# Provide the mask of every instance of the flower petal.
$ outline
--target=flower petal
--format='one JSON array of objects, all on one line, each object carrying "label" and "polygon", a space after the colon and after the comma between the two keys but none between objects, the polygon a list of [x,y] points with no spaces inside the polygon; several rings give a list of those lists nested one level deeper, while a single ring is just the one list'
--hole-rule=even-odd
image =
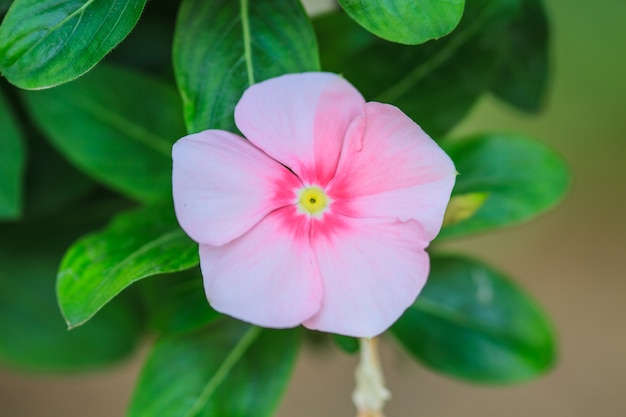
[{"label": "flower petal", "polygon": [[312,244],[322,278],[324,295],[320,311],[303,324],[308,328],[357,337],[374,337],[390,327],[414,301],[426,281],[429,267],[429,259],[424,249],[428,243],[420,226],[414,219],[404,223],[396,220],[382,219],[355,219],[336,215],[342,222],[334,221],[333,230],[327,230],[326,222],[312,223]]},{"label": "flower petal", "polygon": [[396,107],[370,101],[364,108],[364,116],[355,120],[347,134],[336,175],[328,186],[328,193],[334,201],[332,211],[353,217],[379,217],[396,218],[403,221],[410,219],[416,219],[425,230],[427,239],[432,241],[439,231],[457,172],[451,160],[439,146],[416,124]]},{"label": "flower petal", "polygon": [[309,235],[310,221],[307,216],[297,215],[294,208],[290,207],[272,212],[249,231],[240,237],[220,247],[200,245],[201,268],[207,297],[212,306],[216,310],[242,320],[264,327],[281,328],[297,326],[318,311],[322,294],[321,282],[310,244]]},{"label": "flower petal", "polygon": [[208,130],[181,138],[173,147],[173,196],[176,213],[180,225],[191,238],[200,243],[218,246],[230,241],[245,233],[271,211],[294,203],[293,190],[300,186],[300,182],[295,175],[243,138],[228,132],[216,130]]},{"label": "flower petal", "polygon": [[319,72],[314,73],[288,74],[255,84],[246,90],[235,109],[235,117],[236,125],[247,138],[274,158],[290,168],[307,184],[326,185],[335,172],[346,131],[354,118],[362,113],[364,99],[356,89],[345,80],[336,74]]}]

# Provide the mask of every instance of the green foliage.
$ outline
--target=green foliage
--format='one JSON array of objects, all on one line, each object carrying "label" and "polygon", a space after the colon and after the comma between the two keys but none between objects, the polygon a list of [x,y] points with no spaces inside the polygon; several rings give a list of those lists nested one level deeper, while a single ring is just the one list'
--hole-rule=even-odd
[{"label": "green foliage", "polygon": [[52,87],[71,80],[90,70],[96,64],[128,34],[139,18],[145,4],[146,0],[49,0],[43,1],[15,0],[11,6],[0,27],[0,72],[12,83],[21,88],[34,89]]},{"label": "green foliage", "polygon": [[10,219],[14,219],[20,216],[22,209],[22,187],[25,159],[24,139],[11,108],[7,100],[0,89],[0,201],[0,221]]},{"label": "green foliage", "polygon": [[25,103],[35,121],[59,151],[80,169],[95,179],[132,198],[142,201],[152,201],[168,199],[171,194],[171,145],[185,133],[181,115],[181,105],[175,91],[165,83],[122,68],[102,65],[86,76],[68,84],[50,90],[24,93]]},{"label": "green foliage", "polygon": [[508,383],[524,381],[543,373],[553,365],[555,358],[554,337],[548,320],[532,299],[500,273],[477,261],[451,256],[433,257],[430,276],[425,288],[415,302],[391,329],[393,333],[412,355],[434,370],[463,379],[485,383]]},{"label": "green foliage", "polygon": [[139,382],[130,407],[129,417],[175,416],[196,417],[266,417],[271,416],[291,374],[298,346],[299,332],[295,330],[275,331],[251,327],[226,318],[206,329],[194,333],[160,339],[154,348],[140,376]]},{"label": "green foliage", "polygon": [[233,114],[235,105],[246,88],[253,83],[287,73],[320,70],[315,37],[308,19],[299,0],[243,0],[239,1],[225,0],[184,0],[179,13],[173,49],[176,79],[183,100],[186,125],[190,134],[210,128],[234,130]]},{"label": "green foliage", "polygon": [[164,2],[149,1],[139,21],[127,38],[121,43],[105,58],[105,62],[114,63],[135,69],[161,79],[166,79],[173,84],[172,47],[176,17],[180,5],[180,1],[172,2],[168,1]]},{"label": "green foliage", "polygon": [[48,142],[38,135],[30,134],[28,144],[28,168],[26,174],[25,216],[40,216],[58,212],[76,203],[94,191],[95,184],[69,164]]},{"label": "green foliage", "polygon": [[6,12],[10,6],[13,1],[14,0],[0,0],[0,14]]},{"label": "green foliage", "polygon": [[453,195],[465,195],[471,193],[486,193],[487,198],[474,214],[465,220],[445,226],[437,238],[442,239],[488,230],[525,221],[551,208],[561,200],[568,188],[569,182],[568,170],[561,157],[552,150],[536,141],[517,134],[484,134],[465,139],[443,147],[455,163],[458,175]]},{"label": "green foliage", "polygon": [[121,298],[103,310],[99,316],[83,327],[69,333],[59,313],[54,291],[55,277],[59,259],[68,244],[79,235],[101,223],[112,210],[99,206],[82,207],[67,214],[44,219],[25,225],[0,225],[0,322],[0,362],[19,368],[41,371],[72,371],[101,366],[120,360],[132,352],[138,341],[139,332],[143,326],[140,315],[130,298]]},{"label": "green foliage", "polygon": [[522,0],[468,0],[463,18],[452,34],[438,41],[432,41],[419,46],[407,46],[385,42],[370,35],[341,13],[332,13],[315,19],[315,27],[320,45],[323,69],[344,74],[368,99],[395,104],[410,116],[427,132],[434,138],[439,138],[452,129],[469,111],[480,95],[494,86],[515,105],[519,102],[513,98],[513,93],[503,94],[516,88],[518,82],[534,96],[540,97],[544,92],[547,64],[534,64],[532,75],[527,75],[524,69],[517,70],[515,78],[509,79],[507,75],[518,63],[514,57],[536,54],[535,49],[546,50],[546,39],[536,35],[531,27],[525,26],[521,31],[519,22]]},{"label": "green foliage", "polygon": [[489,195],[487,192],[471,192],[464,194],[456,194],[451,197],[446,210],[442,227],[446,227],[463,221],[472,217],[482,206]]},{"label": "green foliage", "polygon": [[508,47],[502,51],[502,65],[491,89],[498,97],[520,109],[530,112],[536,112],[540,110],[544,100],[549,70],[549,34],[548,21],[542,0],[523,0],[510,28],[506,34]]},{"label": "green foliage", "polygon": [[340,5],[351,17],[367,30],[380,37],[390,41],[406,44],[418,44],[447,35],[456,27],[463,13],[465,0],[451,0],[443,2],[438,0],[421,0],[408,2],[404,0],[339,0]]},{"label": "green foliage", "polygon": [[83,324],[126,287],[143,278],[156,274],[180,271],[192,267],[198,263],[197,245],[188,238],[178,226],[172,208],[157,206],[122,214],[115,218],[104,230],[81,238],[72,245],[62,260],[57,279],[57,291],[60,307],[67,323],[70,328]]},{"label": "green foliage", "polygon": [[345,352],[351,354],[357,353],[360,349],[358,338],[350,337],[336,334],[332,334],[332,338],[336,345]]},{"label": "green foliage", "polygon": [[203,287],[202,275],[199,268],[194,268],[174,274],[165,274],[142,282],[143,293],[149,314],[151,327],[160,332],[171,334],[192,331],[207,325],[221,316],[209,306]]}]

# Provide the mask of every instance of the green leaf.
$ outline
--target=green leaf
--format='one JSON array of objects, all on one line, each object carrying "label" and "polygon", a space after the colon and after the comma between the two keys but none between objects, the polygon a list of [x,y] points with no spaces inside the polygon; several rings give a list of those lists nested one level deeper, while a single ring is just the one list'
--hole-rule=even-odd
[{"label": "green leaf", "polygon": [[175,90],[162,82],[122,68],[101,65],[88,75],[68,84],[50,90],[24,93],[25,103],[35,121],[61,153],[83,171],[97,180],[130,197],[142,201],[152,201],[169,199],[171,195],[171,145],[185,134],[181,113],[181,102]]},{"label": "green leaf", "polygon": [[319,65],[316,40],[309,20],[299,0],[184,0],[179,11],[173,49],[175,74],[179,90],[183,99],[186,124],[190,133],[212,128],[234,131],[233,108],[247,87],[257,82],[287,73],[319,70]]},{"label": "green leaf", "polygon": [[405,313],[392,328],[393,333],[412,355],[433,370],[471,381],[485,383],[509,383],[525,381],[546,372],[554,363],[556,355],[554,337],[548,320],[532,299],[500,273],[477,261],[458,257],[432,257],[431,271],[428,282],[416,301]]},{"label": "green leaf", "polygon": [[22,186],[25,163],[25,157],[24,140],[16,119],[11,109],[8,101],[0,89],[0,205],[0,221],[16,219],[21,215],[22,209]]},{"label": "green leaf", "polygon": [[148,3],[140,20],[126,39],[107,56],[105,62],[114,63],[139,70],[154,76],[174,81],[172,62],[172,48],[176,13],[179,7],[179,2],[152,2]]},{"label": "green leaf", "polygon": [[357,338],[341,335],[336,334],[332,334],[331,336],[336,345],[340,347],[344,352],[351,354],[357,353],[360,350],[359,341]]},{"label": "green leaf", "polygon": [[547,85],[549,68],[549,28],[548,21],[542,0],[525,0],[521,2],[521,7],[507,34],[508,45],[502,58],[502,66],[494,83],[491,88],[496,96],[522,110],[529,112],[536,112],[540,110],[543,103]]},{"label": "green leaf", "polygon": [[225,319],[199,332],[173,337],[165,337],[158,341],[141,373],[138,385],[130,406],[129,417],[151,417],[155,416],[172,417],[270,417],[289,379],[295,361],[299,339],[297,330],[266,330]]},{"label": "green leaf", "polygon": [[84,323],[129,285],[143,278],[156,274],[180,271],[194,266],[198,264],[197,245],[188,238],[178,225],[171,207],[156,206],[121,214],[114,219],[104,230],[85,236],[74,243],[67,251],[61,263],[57,279],[57,293],[60,307],[69,327],[75,327]]},{"label": "green leaf", "polygon": [[450,0],[443,2],[439,0],[422,0],[416,1],[396,0],[339,0],[340,4],[349,16],[366,29],[378,36],[389,41],[405,44],[420,44],[432,39],[436,39],[448,34],[456,27],[463,13],[465,0]]},{"label": "green leaf", "polygon": [[539,142],[517,134],[484,134],[462,140],[444,148],[453,160],[459,173],[452,196],[473,193],[484,193],[488,196],[482,205],[470,218],[444,227],[437,238],[441,239],[470,234],[526,221],[550,209],[562,199],[568,189],[569,177],[567,168],[561,157],[555,152]]},{"label": "green leaf", "polygon": [[42,137],[31,132],[28,137],[29,160],[26,175],[25,216],[36,216],[49,215],[61,211],[86,196],[95,189],[95,184],[71,165]]},{"label": "green leaf", "polygon": [[449,226],[466,220],[472,217],[484,203],[488,196],[488,193],[473,192],[475,193],[459,194],[451,196],[450,200],[446,209],[443,221],[443,227],[449,227]]},{"label": "green leaf", "polygon": [[479,96],[491,86],[499,68],[505,43],[502,38],[510,29],[510,23],[519,8],[519,0],[467,0],[465,12],[459,26],[450,36],[418,46],[408,46],[389,43],[369,35],[340,12],[320,17],[314,21],[322,55],[322,68],[342,74],[362,92],[366,99],[394,104],[403,110],[434,138],[438,138],[451,130],[469,111]]},{"label": "green leaf", "polygon": [[21,88],[28,89],[38,89],[52,87],[74,79],[88,71],[94,66],[129,33],[136,23],[147,0],[49,0],[45,1],[15,0],[11,6],[0,27],[0,72],[12,83]]},{"label": "green leaf", "polygon": [[13,2],[13,0],[0,0],[0,14],[5,13]]},{"label": "green leaf", "polygon": [[188,332],[203,327],[222,316],[209,306],[203,286],[203,280],[199,267],[176,273],[159,276],[142,282],[141,288],[147,305],[151,326],[161,332],[171,334]]},{"label": "green leaf", "polygon": [[119,360],[129,355],[138,343],[138,334],[143,325],[131,299],[120,299],[105,308],[100,315],[82,328],[69,332],[59,312],[55,294],[54,283],[59,260],[66,246],[75,238],[89,229],[101,224],[111,214],[98,203],[97,207],[84,207],[62,215],[27,223],[0,226],[0,328],[0,361],[17,368],[39,371],[69,371],[99,367]]}]

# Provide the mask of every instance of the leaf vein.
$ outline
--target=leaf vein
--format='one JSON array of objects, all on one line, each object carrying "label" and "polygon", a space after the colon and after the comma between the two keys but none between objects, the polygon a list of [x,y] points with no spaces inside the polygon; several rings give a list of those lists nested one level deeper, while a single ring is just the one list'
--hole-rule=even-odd
[{"label": "leaf vein", "polygon": [[231,351],[205,386],[203,390],[191,407],[184,415],[184,417],[194,417],[204,407],[206,403],[224,380],[228,374],[237,363],[260,334],[262,329],[253,325],[243,336]]}]

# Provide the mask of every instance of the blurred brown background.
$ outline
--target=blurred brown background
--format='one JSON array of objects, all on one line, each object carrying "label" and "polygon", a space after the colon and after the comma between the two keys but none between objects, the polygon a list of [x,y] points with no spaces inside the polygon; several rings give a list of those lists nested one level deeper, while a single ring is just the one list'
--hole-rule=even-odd
[{"label": "blurred brown background", "polygon": [[[447,249],[477,255],[514,277],[539,300],[552,318],[560,338],[560,359],[555,369],[542,379],[521,386],[503,387],[472,386],[437,375],[415,363],[389,338],[383,344],[384,367],[393,397],[387,408],[388,417],[503,417],[626,417],[626,13],[626,3],[621,0],[547,0],[554,33],[554,60],[553,83],[545,113],[536,117],[524,116],[486,96],[457,131],[458,135],[486,130],[519,130],[540,138],[563,154],[573,171],[573,188],[563,205],[529,224],[454,243]],[[81,376],[54,376],[26,375],[0,368],[0,417],[122,417],[144,355],[140,355],[115,369]],[[279,410],[278,417],[354,416],[350,399],[356,357],[347,357],[333,348],[319,351],[306,350],[300,357],[294,376]],[[306,4],[315,12],[330,2],[311,0]]]}]

